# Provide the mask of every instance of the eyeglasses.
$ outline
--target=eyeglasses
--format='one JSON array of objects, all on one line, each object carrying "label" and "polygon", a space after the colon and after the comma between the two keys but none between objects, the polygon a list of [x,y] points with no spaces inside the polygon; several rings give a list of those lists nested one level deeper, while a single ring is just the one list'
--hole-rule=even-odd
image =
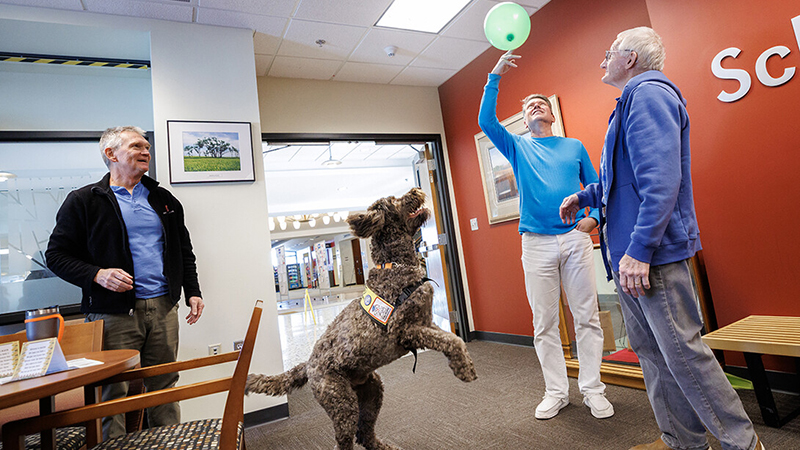
[{"label": "eyeglasses", "polygon": [[627,52],[631,52],[634,50],[627,49],[625,50],[609,50],[605,51],[605,61],[607,62],[610,60],[612,52],[613,53]]}]

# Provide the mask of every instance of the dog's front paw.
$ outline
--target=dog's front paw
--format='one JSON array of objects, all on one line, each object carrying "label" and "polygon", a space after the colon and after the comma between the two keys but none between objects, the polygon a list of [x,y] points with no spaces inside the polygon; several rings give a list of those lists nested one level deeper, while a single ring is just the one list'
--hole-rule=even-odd
[{"label": "dog's front paw", "polygon": [[473,362],[469,358],[461,364],[457,366],[451,366],[453,372],[456,377],[465,382],[469,382],[474,381],[477,377]]}]

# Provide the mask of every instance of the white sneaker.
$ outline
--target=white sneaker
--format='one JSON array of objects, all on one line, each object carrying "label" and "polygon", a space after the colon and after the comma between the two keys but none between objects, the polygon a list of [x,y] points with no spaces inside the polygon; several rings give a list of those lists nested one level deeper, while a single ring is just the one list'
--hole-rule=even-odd
[{"label": "white sneaker", "polygon": [[543,398],[543,400],[537,407],[535,411],[535,418],[543,420],[545,419],[549,419],[556,416],[560,410],[567,406],[569,402],[568,398],[562,398],[551,396],[546,394]]},{"label": "white sneaker", "polygon": [[589,394],[584,396],[584,404],[590,408],[592,415],[596,418],[601,419],[608,418],[614,415],[614,409],[610,402],[606,399],[605,394]]}]

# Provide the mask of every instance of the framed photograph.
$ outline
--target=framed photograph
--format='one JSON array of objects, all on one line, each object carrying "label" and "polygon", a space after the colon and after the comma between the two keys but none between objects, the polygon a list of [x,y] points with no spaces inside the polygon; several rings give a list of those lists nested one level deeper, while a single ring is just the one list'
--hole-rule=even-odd
[{"label": "framed photograph", "polygon": [[167,121],[170,181],[172,184],[187,183],[255,181],[251,123],[247,122],[211,122],[179,121]]},{"label": "framed photograph", "polygon": [[[519,218],[519,195],[515,178],[510,162],[506,159],[483,132],[475,134],[475,142],[479,161],[489,223],[494,224]],[[524,122],[522,111],[509,118],[500,122],[509,132],[519,135],[525,135],[530,133]],[[548,97],[551,103],[555,120],[552,126],[553,134],[557,136],[565,136],[557,95],[552,95]]]}]

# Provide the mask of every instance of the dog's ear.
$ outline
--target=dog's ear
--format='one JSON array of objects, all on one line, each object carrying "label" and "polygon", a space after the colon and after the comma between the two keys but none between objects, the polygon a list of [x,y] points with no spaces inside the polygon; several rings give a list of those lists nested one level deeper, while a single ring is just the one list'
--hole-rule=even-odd
[{"label": "dog's ear", "polygon": [[370,210],[369,212],[350,215],[347,219],[347,221],[354,235],[360,238],[369,238],[383,226],[384,222],[384,215],[378,211]]}]

